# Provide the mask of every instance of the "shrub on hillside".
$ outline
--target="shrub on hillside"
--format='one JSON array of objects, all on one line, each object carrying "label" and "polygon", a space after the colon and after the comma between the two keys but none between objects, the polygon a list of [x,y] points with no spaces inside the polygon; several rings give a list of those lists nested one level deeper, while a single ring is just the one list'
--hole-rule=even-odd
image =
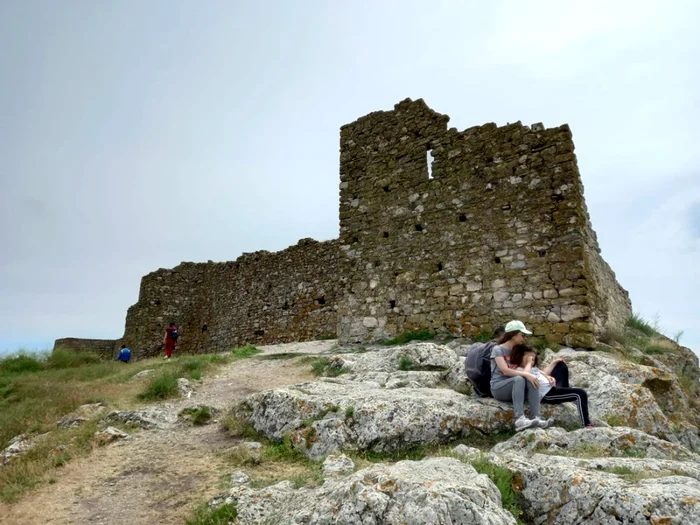
[{"label": "shrub on hillside", "polygon": [[40,371],[44,366],[42,362],[35,357],[27,354],[19,354],[19,355],[7,357],[1,360],[0,361],[0,373],[17,374]]},{"label": "shrub on hillside", "polygon": [[143,400],[159,400],[177,396],[178,394],[178,387],[177,376],[169,371],[167,371],[153,377],[147,385],[145,390],[138,397]]},{"label": "shrub on hillside", "polygon": [[100,363],[101,361],[99,356],[91,353],[73,352],[75,351],[60,349],[54,349],[48,357],[47,357],[45,366],[49,369],[57,369],[74,368],[87,365],[92,365]]}]

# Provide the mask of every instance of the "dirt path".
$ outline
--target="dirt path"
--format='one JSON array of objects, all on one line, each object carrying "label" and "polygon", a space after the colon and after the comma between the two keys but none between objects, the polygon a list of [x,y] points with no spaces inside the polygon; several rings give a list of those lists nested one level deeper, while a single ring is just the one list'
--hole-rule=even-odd
[{"label": "dirt path", "polygon": [[[235,443],[218,429],[218,425],[212,424],[198,427],[180,426],[171,429],[145,430],[135,433],[132,439],[94,451],[91,455],[71,462],[62,469],[56,483],[42,486],[15,504],[0,506],[0,523],[13,525],[66,524],[182,524],[196,506],[226,488],[221,483],[233,471],[217,453]],[[247,359],[235,362],[218,369],[215,376],[207,377],[191,398],[154,405],[176,414],[184,407],[200,403],[226,409],[249,394],[271,388],[307,381],[313,379],[308,366],[300,366],[290,359],[274,360]],[[320,353],[328,350],[335,341],[315,341],[260,347],[266,353]]]}]

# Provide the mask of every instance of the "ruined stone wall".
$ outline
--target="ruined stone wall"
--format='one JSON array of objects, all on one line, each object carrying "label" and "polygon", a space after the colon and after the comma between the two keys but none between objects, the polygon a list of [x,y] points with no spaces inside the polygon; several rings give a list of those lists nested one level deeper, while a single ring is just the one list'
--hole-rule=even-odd
[{"label": "ruined stone wall", "polygon": [[172,319],[181,327],[180,352],[194,353],[224,350],[246,343],[271,343],[306,340],[336,334],[344,343],[389,338],[408,330],[429,329],[459,335],[475,335],[518,317],[549,342],[588,347],[595,345],[595,335],[609,327],[620,328],[631,313],[630,298],[602,257],[587,211],[570,128],[566,125],[546,130],[542,124],[481,125],[462,131],[448,127],[449,117],[432,111],[423,101],[406,99],[389,111],[373,112],[340,129],[340,239],[321,243],[308,238],[279,253],[256,252],[225,263],[183,263],[172,270],[159,270],[143,277],[138,301],[127,313],[124,341],[138,357],[159,353],[165,328]]},{"label": "ruined stone wall", "polygon": [[396,105],[394,111],[372,113],[341,129],[340,241],[349,282],[348,292],[339,305],[339,336],[344,342],[386,338],[406,330],[424,329],[443,330],[457,335],[476,334],[516,317],[523,320],[550,342],[590,346],[600,321],[630,315],[625,292],[617,284],[606,291],[614,298],[600,301],[595,294],[609,283],[596,283],[594,279],[611,276],[592,254],[594,234],[590,228],[570,130],[566,125],[546,130],[540,123],[528,127],[517,123],[499,127],[493,123],[461,131],[447,128],[449,117],[433,112],[423,101],[406,100]]},{"label": "ruined stone wall", "polygon": [[110,359],[115,356],[120,346],[120,340],[106,339],[93,339],[71,338],[62,338],[55,341],[54,346],[54,350],[58,349],[95,354],[105,359]]},{"label": "ruined stone wall", "polygon": [[227,350],[247,343],[259,344],[300,341],[336,335],[337,319],[336,307],[343,283],[339,265],[338,240],[322,242],[304,238],[296,245],[276,253],[261,251],[243,255],[235,261],[219,263],[184,263],[170,270],[161,269],[142,278],[138,302],[130,308],[127,314],[124,341],[138,357],[157,355],[161,349],[165,329],[170,321],[176,322],[180,328],[179,353],[201,353]]}]

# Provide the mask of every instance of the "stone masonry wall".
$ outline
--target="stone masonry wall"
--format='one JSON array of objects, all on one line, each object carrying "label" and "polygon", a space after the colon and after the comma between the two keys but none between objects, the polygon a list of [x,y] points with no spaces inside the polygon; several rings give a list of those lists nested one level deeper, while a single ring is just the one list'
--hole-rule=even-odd
[{"label": "stone masonry wall", "polygon": [[385,338],[407,330],[424,329],[442,330],[457,335],[477,334],[513,318],[520,318],[550,342],[592,346],[595,332],[607,324],[617,325],[630,314],[629,299],[599,255],[595,235],[590,227],[569,126],[546,129],[540,124],[524,127],[520,122],[500,127],[490,123],[461,132],[447,128],[449,117],[432,111],[422,100],[406,100],[396,105],[394,111],[372,113],[341,129],[340,240],[350,287],[339,308],[339,336],[342,341],[361,341]]},{"label": "stone masonry wall", "polygon": [[165,330],[170,321],[176,322],[180,328],[179,353],[200,353],[226,350],[248,343],[259,344],[297,341],[336,336],[337,314],[336,309],[342,283],[339,266],[340,253],[337,240],[321,242],[304,238],[296,245],[276,253],[264,251],[241,255],[236,261],[220,263],[184,263],[171,270],[161,269],[142,278],[138,302],[128,310],[123,341],[139,357],[157,355],[161,349]]},{"label": "stone masonry wall", "polygon": [[458,335],[475,335],[515,318],[523,320],[538,335],[553,343],[592,347],[596,336],[607,328],[620,328],[631,313],[630,299],[603,258],[589,219],[569,126],[546,129],[542,124],[487,124],[462,131],[448,127],[449,117],[431,110],[422,100],[405,99],[391,111],[373,112],[340,129],[340,239],[323,242],[303,238],[298,244],[277,253],[262,251],[243,255],[233,262],[183,263],[171,270],[161,269],[142,278],[138,302],[128,310],[123,341],[138,356],[154,356],[160,351],[166,326],[172,320],[180,326],[179,353],[197,353],[224,350],[247,343],[291,342],[336,335],[343,343],[386,339],[408,330],[428,329]]},{"label": "stone masonry wall", "polygon": [[120,340],[106,339],[92,339],[70,338],[64,338],[62,339],[57,339],[54,344],[54,350],[58,349],[67,350],[78,352],[92,353],[98,355],[104,359],[110,359],[116,355],[120,346]]}]

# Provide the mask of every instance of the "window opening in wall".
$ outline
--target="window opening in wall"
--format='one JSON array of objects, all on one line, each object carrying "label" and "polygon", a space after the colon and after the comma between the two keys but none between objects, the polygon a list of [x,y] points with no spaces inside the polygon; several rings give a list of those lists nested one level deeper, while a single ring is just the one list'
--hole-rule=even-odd
[{"label": "window opening in wall", "polygon": [[385,231],[384,233],[383,231],[383,236],[384,238],[388,238],[389,237],[389,233]]},{"label": "window opening in wall", "polygon": [[560,194],[557,194],[553,197],[555,201],[559,202],[564,200],[564,196]]},{"label": "window opening in wall", "polygon": [[383,187],[384,192],[390,192],[390,187],[388,185],[386,186]]},{"label": "window opening in wall", "polygon": [[357,237],[353,237],[352,241],[353,245],[354,243],[358,243],[359,242],[359,238]]},{"label": "window opening in wall", "polygon": [[161,305],[161,301],[159,300],[157,300],[154,302],[155,306],[159,306]]},{"label": "window opening in wall", "polygon": [[390,300],[390,306],[392,309],[396,307],[396,301],[394,300]]},{"label": "window opening in wall", "polygon": [[545,257],[546,253],[546,250],[538,250],[538,252],[537,252],[539,257]]},{"label": "window opening in wall", "polygon": [[500,257],[495,257],[494,261],[496,262],[494,263],[499,263],[500,265],[501,261]]},{"label": "window opening in wall", "polygon": [[438,271],[442,271],[443,270],[443,266],[442,263],[438,263],[437,266]]},{"label": "window opening in wall", "polygon": [[433,161],[432,150],[428,149],[426,153],[426,162],[428,175],[428,179],[433,179],[433,173],[432,169]]},{"label": "window opening in wall", "polygon": [[263,336],[265,332],[265,330],[263,329],[257,329],[259,330],[255,330],[255,332],[254,332],[256,336]]},{"label": "window opening in wall", "polygon": [[201,332],[203,333],[207,331],[208,327],[206,323],[201,327]]},{"label": "window opening in wall", "polygon": [[289,309],[289,305],[288,301],[285,301],[283,306],[282,307],[283,310],[287,310]]},{"label": "window opening in wall", "polygon": [[466,222],[466,216],[463,214],[459,216],[459,222]]},{"label": "window opening in wall", "polygon": [[416,224],[415,227],[416,231],[420,232],[423,231],[423,228],[421,224]]},{"label": "window opening in wall", "polygon": [[326,297],[322,296],[318,298],[317,297],[316,302],[320,305],[324,305],[325,303],[325,298]]},{"label": "window opening in wall", "polygon": [[397,277],[399,276],[399,272],[395,271],[393,275],[395,276],[393,277]]},{"label": "window opening in wall", "polygon": [[378,267],[381,266],[381,262],[379,260],[375,260],[377,261],[374,261],[374,267]]}]

